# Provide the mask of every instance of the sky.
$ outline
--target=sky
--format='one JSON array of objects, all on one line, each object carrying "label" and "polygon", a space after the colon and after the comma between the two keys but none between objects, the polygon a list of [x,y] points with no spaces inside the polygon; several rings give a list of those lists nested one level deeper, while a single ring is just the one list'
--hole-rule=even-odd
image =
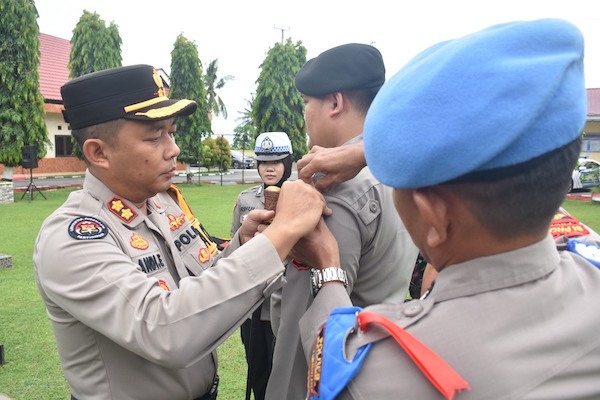
[{"label": "sky", "polygon": [[381,51],[386,67],[386,78],[390,77],[419,52],[438,42],[460,37],[498,23],[545,18],[563,18],[575,24],[583,33],[585,40],[585,76],[587,88],[600,88],[600,15],[597,11],[597,0],[505,0],[501,1],[477,0],[430,0],[408,1],[380,0],[220,0],[213,1],[191,0],[37,0],[39,32],[70,40],[74,29],[84,10],[97,13],[108,25],[111,21],[118,26],[122,42],[123,65],[149,64],[169,72],[173,45],[179,33],[196,43],[200,59],[205,69],[211,60],[218,59],[218,76],[223,77],[229,75],[234,76],[219,93],[227,108],[229,118],[215,117],[212,126],[215,134],[222,135],[232,141],[234,128],[240,123],[239,119],[256,89],[256,80],[260,73],[260,65],[274,44],[290,38],[295,43],[300,41],[307,50],[307,60],[332,47],[351,42],[372,44]]}]

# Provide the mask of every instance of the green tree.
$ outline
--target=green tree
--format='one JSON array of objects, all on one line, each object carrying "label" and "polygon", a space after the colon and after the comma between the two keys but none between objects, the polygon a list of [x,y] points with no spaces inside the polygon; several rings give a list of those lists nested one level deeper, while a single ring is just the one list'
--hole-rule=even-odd
[{"label": "green tree", "polygon": [[[121,47],[122,41],[118,30],[118,26],[111,22],[108,27],[98,14],[84,10],[84,11],[74,30],[71,40],[71,49],[68,67],[70,71],[70,77],[75,78],[89,73],[111,68],[120,67],[122,64]],[[73,145],[73,155],[83,160],[83,156],[79,146],[72,136],[71,141]]]},{"label": "green tree", "polygon": [[240,149],[254,149],[254,138],[258,136],[257,130],[252,121],[251,111],[254,98],[253,96],[251,101],[246,99],[247,107],[242,111],[237,112],[241,115],[235,120],[241,123],[234,128],[233,148]]},{"label": "green tree", "polygon": [[178,127],[178,132],[175,137],[181,151],[178,158],[186,164],[186,172],[189,172],[189,164],[201,161],[206,167],[206,162],[203,158],[201,140],[211,134],[211,125],[208,115],[208,109],[206,91],[203,78],[202,67],[198,54],[197,45],[180,34],[175,41],[173,50],[171,54],[170,97],[175,98],[186,98],[196,101],[198,105],[198,110],[188,117],[179,119],[177,123]]},{"label": "green tree", "polygon": [[234,128],[234,133],[233,148],[237,149],[252,150],[254,149],[254,139],[257,135],[256,128],[251,125],[239,125]]},{"label": "green tree", "polygon": [[228,81],[235,78],[231,75],[227,75],[222,78],[218,78],[218,58],[209,62],[204,78],[207,94],[207,103],[209,111],[215,116],[222,115],[225,120],[228,116],[226,106],[218,94],[217,91],[223,88]]},{"label": "green tree", "polygon": [[270,131],[283,131],[287,133],[292,143],[294,161],[300,158],[308,151],[307,146],[303,108],[304,104],[301,95],[295,87],[295,76],[306,60],[306,50],[300,41],[294,45],[289,37],[285,44],[277,43],[269,50],[265,59],[260,67],[261,71],[259,76],[256,97],[253,102],[251,114],[258,133]]},{"label": "green tree", "polygon": [[83,14],[75,27],[71,41],[72,46],[71,50],[69,63],[70,77],[75,78],[85,74],[110,68],[118,67],[122,65],[121,47],[122,41],[118,30],[118,26],[111,22],[108,27],[98,14],[84,10]]},{"label": "green tree", "polygon": [[203,166],[210,170],[211,168],[219,165],[219,152],[217,144],[213,137],[210,136],[205,138],[202,142],[202,158]]},{"label": "green tree", "polygon": [[221,170],[227,171],[231,163],[231,159],[230,146],[228,141],[223,136],[219,136],[215,139],[216,147],[216,157],[217,163]]},{"label": "green tree", "polygon": [[27,145],[37,145],[37,159],[45,157],[46,152],[45,145],[50,145],[47,134],[47,129],[44,118],[44,101],[39,89],[39,77],[38,70],[40,53],[39,48],[39,29],[37,23],[37,11],[33,0],[1,0],[0,5],[0,162],[5,165],[5,177],[12,180],[12,167],[19,165],[22,161],[22,146]]}]

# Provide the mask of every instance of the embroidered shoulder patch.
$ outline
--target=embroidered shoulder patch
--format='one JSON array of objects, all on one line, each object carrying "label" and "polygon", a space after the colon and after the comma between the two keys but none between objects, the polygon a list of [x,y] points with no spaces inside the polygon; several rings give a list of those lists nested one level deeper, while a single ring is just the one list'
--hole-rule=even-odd
[{"label": "embroidered shoulder patch", "polygon": [[590,233],[576,218],[566,214],[559,212],[557,212],[554,217],[549,228],[549,231],[554,239],[555,239],[561,236],[564,236],[568,238],[587,235]]},{"label": "embroidered shoulder patch", "polygon": [[131,208],[124,200],[117,197],[113,197],[107,204],[109,210],[123,221],[128,223],[135,219],[138,215],[136,211]]},{"label": "embroidered shoulder patch", "polygon": [[103,222],[95,218],[87,216],[88,217],[79,217],[75,219],[69,224],[68,231],[70,236],[77,240],[91,240],[104,238],[108,233],[108,229]]}]

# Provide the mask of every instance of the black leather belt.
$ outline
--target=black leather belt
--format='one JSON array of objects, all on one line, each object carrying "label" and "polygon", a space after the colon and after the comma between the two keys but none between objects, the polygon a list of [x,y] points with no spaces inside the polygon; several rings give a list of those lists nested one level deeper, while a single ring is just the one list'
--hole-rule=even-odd
[{"label": "black leather belt", "polygon": [[208,393],[207,393],[203,396],[195,400],[216,400],[217,396],[219,380],[220,379],[218,375],[217,374],[210,389]]},{"label": "black leather belt", "polygon": [[[219,380],[219,376],[217,375],[214,380],[209,392],[202,396],[193,400],[216,400],[217,398]],[[72,395],[71,396],[71,400],[78,400],[77,398]]]}]

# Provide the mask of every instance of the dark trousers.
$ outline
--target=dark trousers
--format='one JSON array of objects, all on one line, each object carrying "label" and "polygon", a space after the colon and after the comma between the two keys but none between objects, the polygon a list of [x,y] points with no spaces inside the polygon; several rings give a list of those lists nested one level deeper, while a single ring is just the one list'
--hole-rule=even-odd
[{"label": "dark trousers", "polygon": [[[252,319],[247,319],[241,326],[241,336],[245,349],[248,368],[252,368],[250,387],[253,391],[255,400],[264,400],[268,380],[270,375],[272,364],[272,358],[274,346],[274,337],[271,326],[270,321],[255,320],[255,325],[252,332]],[[252,334],[252,344],[250,339]]]}]

